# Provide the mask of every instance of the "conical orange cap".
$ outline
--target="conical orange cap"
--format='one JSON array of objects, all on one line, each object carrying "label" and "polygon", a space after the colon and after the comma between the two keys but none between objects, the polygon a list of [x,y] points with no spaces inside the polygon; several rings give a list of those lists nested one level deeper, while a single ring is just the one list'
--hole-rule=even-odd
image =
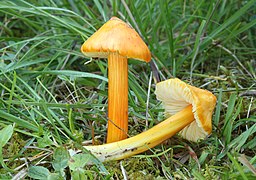
[{"label": "conical orange cap", "polygon": [[151,54],[147,46],[143,41],[136,31],[130,26],[118,18],[117,17],[113,17],[107,22],[97,31],[82,45],[81,50],[86,56],[91,57],[107,58],[109,53],[113,52],[117,52],[124,57],[131,58],[147,62],[149,62],[151,58]]}]

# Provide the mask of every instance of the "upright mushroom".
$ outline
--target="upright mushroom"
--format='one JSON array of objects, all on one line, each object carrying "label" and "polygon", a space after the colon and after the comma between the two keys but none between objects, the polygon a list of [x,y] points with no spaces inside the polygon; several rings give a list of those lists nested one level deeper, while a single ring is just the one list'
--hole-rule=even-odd
[{"label": "upright mushroom", "polygon": [[113,17],[107,22],[96,32],[82,45],[81,50],[86,56],[91,57],[108,58],[108,126],[107,139],[107,143],[118,141],[127,138],[128,128],[128,63],[127,58],[131,58],[147,62],[149,62],[151,58],[151,53],[146,45],[134,29],[130,26],[121,20],[116,17]]},{"label": "upright mushroom", "polygon": [[161,82],[156,85],[156,90],[155,92],[158,99],[162,101],[167,112],[174,115],[150,129],[135,136],[124,140],[103,145],[91,146],[83,146],[98,158],[99,160],[104,161],[117,160],[129,157],[136,154],[143,152],[159,144],[172,136],[181,130],[181,135],[185,138],[192,141],[196,141],[202,138],[204,138],[211,133],[212,128],[211,121],[212,115],[216,102],[216,97],[211,92],[191,86],[176,78]]}]

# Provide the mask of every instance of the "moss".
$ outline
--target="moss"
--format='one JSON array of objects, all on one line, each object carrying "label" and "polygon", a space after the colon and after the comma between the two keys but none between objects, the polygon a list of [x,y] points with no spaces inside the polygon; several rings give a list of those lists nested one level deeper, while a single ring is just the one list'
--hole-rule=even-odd
[{"label": "moss", "polygon": [[[19,166],[23,163],[25,162],[18,160],[17,161],[17,157],[20,151],[25,145],[26,142],[23,139],[22,135],[18,133],[13,133],[12,137],[8,143],[3,148],[3,158],[8,160],[9,161],[5,162],[8,167],[12,169]],[[6,170],[2,168],[1,170],[0,168],[0,173],[1,175],[5,173],[3,172],[6,172]]]},{"label": "moss", "polygon": [[206,164],[204,171],[203,169],[204,173],[204,177],[208,180],[214,179],[218,179],[219,178],[216,174],[213,167],[210,167]]},{"label": "moss", "polygon": [[18,153],[20,149],[21,148],[25,145],[24,141],[20,135],[21,134],[15,133],[14,133],[11,139],[5,147],[4,145],[3,152],[3,156],[6,157],[10,157],[18,154]]},{"label": "moss", "polygon": [[[129,179],[136,179],[140,180],[141,179],[145,180],[155,179],[155,177],[157,177],[161,179],[161,171],[145,158],[129,158],[122,161],[122,165],[126,171],[127,175]],[[120,161],[114,161],[116,162],[111,162],[105,163],[105,165],[108,169],[109,172],[113,173],[116,178],[123,179],[123,176],[120,165]]]}]

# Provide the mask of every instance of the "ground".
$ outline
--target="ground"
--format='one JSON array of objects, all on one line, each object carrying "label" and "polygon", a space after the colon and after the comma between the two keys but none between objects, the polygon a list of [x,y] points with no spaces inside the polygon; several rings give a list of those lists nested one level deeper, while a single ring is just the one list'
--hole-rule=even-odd
[{"label": "ground", "polygon": [[[213,1],[158,1],[122,0],[100,1],[96,0],[84,1],[77,0],[45,1],[1,0],[0,5],[0,105],[0,147],[1,179],[17,178],[34,179],[109,179],[123,179],[126,175],[128,179],[255,179],[256,155],[255,157],[256,109],[255,97],[256,93],[256,35],[255,0]],[[187,141],[176,135],[154,148],[137,156],[120,161],[101,163],[92,157],[86,150],[80,156],[71,157],[66,150],[73,149],[82,149],[81,145],[95,138],[95,144],[105,143],[107,118],[108,89],[107,76],[107,61],[103,59],[91,59],[84,56],[80,51],[81,44],[112,16],[116,16],[128,23],[138,32],[148,46],[152,54],[151,64],[129,60],[129,135],[134,136],[166,119],[162,104],[154,95],[156,81],[152,70],[157,70],[161,80],[177,77],[190,84],[211,91],[218,99],[212,120],[213,127],[211,136],[197,143]],[[85,165],[89,158],[93,165]]]}]

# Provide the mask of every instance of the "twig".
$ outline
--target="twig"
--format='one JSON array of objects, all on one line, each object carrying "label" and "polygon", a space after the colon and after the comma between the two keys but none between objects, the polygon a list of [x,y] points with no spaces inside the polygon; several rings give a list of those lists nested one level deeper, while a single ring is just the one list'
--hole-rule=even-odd
[{"label": "twig", "polygon": [[150,93],[151,87],[152,77],[152,73],[151,71],[150,75],[148,89],[147,95],[146,108],[146,125],[145,125],[147,130],[148,127],[148,122],[149,112],[148,114],[149,110],[149,105]]}]

